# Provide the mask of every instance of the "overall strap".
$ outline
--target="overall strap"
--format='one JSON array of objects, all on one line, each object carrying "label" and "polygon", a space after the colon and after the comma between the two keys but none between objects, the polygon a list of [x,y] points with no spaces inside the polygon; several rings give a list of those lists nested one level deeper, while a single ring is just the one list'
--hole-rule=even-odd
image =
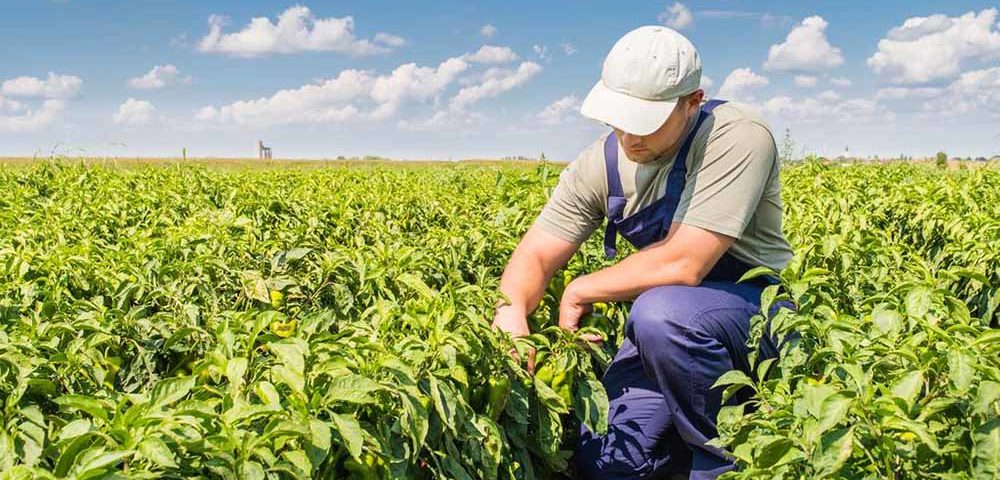
[{"label": "overall strap", "polygon": [[686,138],[675,158],[673,167],[668,175],[665,196],[666,210],[664,230],[668,230],[679,204],[686,185],[687,167],[687,161],[690,149],[702,124],[715,108],[726,102],[721,100],[711,100],[702,106],[698,113],[698,117],[694,126]]},{"label": "overall strap", "polygon": [[617,251],[616,247],[617,227],[615,221],[621,219],[624,211],[625,200],[618,167],[618,144],[616,136],[614,132],[608,135],[604,143],[604,152],[608,190],[607,208],[608,212],[608,218],[604,238],[604,246],[605,256],[609,259],[615,258]]}]

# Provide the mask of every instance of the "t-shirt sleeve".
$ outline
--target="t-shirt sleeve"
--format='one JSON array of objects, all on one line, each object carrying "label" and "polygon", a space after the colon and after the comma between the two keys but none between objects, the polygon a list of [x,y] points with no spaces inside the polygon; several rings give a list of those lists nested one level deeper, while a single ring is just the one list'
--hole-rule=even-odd
[{"label": "t-shirt sleeve", "polygon": [[720,131],[711,132],[701,164],[694,165],[694,172],[689,177],[679,205],[673,221],[699,227],[739,239],[751,221],[771,175],[776,167],[776,150],[773,138],[769,130],[758,123],[751,121],[742,121],[725,127]]},{"label": "t-shirt sleeve", "polygon": [[561,172],[559,182],[534,223],[547,232],[573,243],[584,243],[603,221],[604,213],[602,206],[603,199],[600,186],[605,182],[603,170],[603,150],[600,151],[600,170],[595,168],[595,147],[591,146]]}]

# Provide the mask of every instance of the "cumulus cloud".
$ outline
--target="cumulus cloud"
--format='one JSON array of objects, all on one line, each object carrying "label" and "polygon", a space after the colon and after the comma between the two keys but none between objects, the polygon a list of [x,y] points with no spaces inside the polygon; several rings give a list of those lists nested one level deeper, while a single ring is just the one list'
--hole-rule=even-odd
[{"label": "cumulus cloud", "polygon": [[576,53],[578,50],[573,44],[566,42],[560,43],[560,47],[565,55],[570,56]]},{"label": "cumulus cloud", "polygon": [[64,99],[75,97],[78,93],[83,83],[81,78],[71,75],[58,75],[50,71],[47,78],[43,79],[27,76],[23,76],[4,81],[0,87],[0,93],[7,96],[35,98]]},{"label": "cumulus cloud", "polygon": [[796,86],[803,87],[812,87],[816,86],[818,78],[814,76],[802,75],[796,75],[793,77],[793,81]]},{"label": "cumulus cloud", "polygon": [[380,32],[375,35],[374,40],[375,43],[384,45],[390,47],[398,48],[406,46],[408,43],[405,39],[399,36],[384,32]]},{"label": "cumulus cloud", "polygon": [[770,46],[768,58],[764,65],[764,70],[783,71],[812,72],[819,71],[839,66],[844,63],[844,59],[839,48],[832,46],[826,38],[825,31],[828,24],[821,16],[811,16],[806,18],[788,34],[784,42]]},{"label": "cumulus cloud", "polygon": [[449,106],[452,111],[463,111],[469,106],[485,98],[491,98],[518,87],[526,83],[535,76],[542,71],[542,67],[536,63],[528,61],[521,63],[516,70],[491,69],[492,74],[486,75],[481,83],[462,88],[451,100]]},{"label": "cumulus cloud", "polygon": [[413,120],[402,120],[398,122],[397,126],[403,130],[420,131],[454,131],[476,125],[482,124],[486,117],[477,112],[456,112],[445,110],[441,110],[436,112],[428,118]]},{"label": "cumulus cloud", "polygon": [[387,118],[394,114],[401,103],[407,99],[426,100],[440,93],[455,80],[458,75],[469,68],[468,63],[460,58],[449,58],[436,67],[420,67],[413,63],[405,64],[398,67],[388,76],[381,76],[375,79],[371,91],[371,98],[380,104],[372,115],[379,119]]},{"label": "cumulus cloud", "polygon": [[657,16],[658,21],[671,28],[678,30],[684,29],[694,24],[694,17],[690,10],[683,4],[679,2],[676,2],[668,7]]},{"label": "cumulus cloud", "polygon": [[508,47],[503,46],[483,45],[479,50],[474,53],[465,55],[464,59],[472,62],[488,64],[494,64],[507,63],[516,61],[520,58],[513,50]]},{"label": "cumulus cloud", "polygon": [[498,28],[491,24],[486,24],[481,27],[480,32],[481,35],[486,38],[493,38],[498,32]]},{"label": "cumulus cloud", "polygon": [[844,88],[852,86],[851,80],[845,77],[834,77],[829,79],[830,84],[836,87]]},{"label": "cumulus cloud", "polygon": [[209,32],[199,43],[198,50],[205,53],[216,53],[240,57],[252,57],[273,54],[283,54],[320,51],[343,53],[353,55],[368,55],[386,52],[391,48],[405,44],[405,39],[383,32],[372,41],[356,38],[353,17],[333,18],[316,18],[307,7],[298,5],[285,10],[274,23],[267,17],[255,17],[243,29],[233,33],[224,33],[225,17],[215,15],[209,16]]},{"label": "cumulus cloud", "polygon": [[580,99],[575,95],[570,95],[561,98],[548,105],[536,115],[537,119],[544,124],[552,125],[564,123],[576,118],[580,118],[578,114],[580,103]]},{"label": "cumulus cloud", "polygon": [[133,88],[150,90],[155,89],[159,89],[174,85],[187,85],[192,83],[192,77],[188,76],[181,76],[180,72],[177,67],[171,64],[154,66],[149,72],[141,76],[133,78],[128,80],[128,85]]},{"label": "cumulus cloud", "polygon": [[719,98],[746,102],[750,102],[754,101],[754,91],[769,84],[769,79],[752,71],[750,68],[736,68],[727,76],[719,90]]},{"label": "cumulus cloud", "polygon": [[700,81],[700,88],[704,90],[710,89],[715,83],[714,79],[708,76],[703,74]]},{"label": "cumulus cloud", "polygon": [[884,106],[874,100],[859,98],[843,99],[835,92],[828,90],[816,95],[802,98],[793,98],[789,96],[776,96],[763,103],[763,110],[765,114],[779,117],[787,121],[793,121],[799,123],[815,123],[829,121],[859,123],[885,122],[894,120],[895,115]]},{"label": "cumulus cloud", "polygon": [[0,131],[15,133],[25,132],[37,130],[47,126],[56,121],[66,105],[65,101],[61,99],[50,98],[43,101],[39,109],[31,109],[19,103],[17,111],[22,113],[15,115],[4,115],[0,114]]},{"label": "cumulus cloud", "polygon": [[978,13],[970,12],[958,17],[950,17],[940,14],[923,17],[913,17],[906,20],[901,26],[893,28],[878,44],[878,51],[866,61],[869,67],[884,80],[899,84],[916,84],[953,79],[958,76],[964,63],[972,60],[989,61],[1000,59],[1000,30],[997,23],[998,8],[988,8]]},{"label": "cumulus cloud", "polygon": [[112,119],[115,124],[133,125],[134,126],[151,124],[154,120],[156,110],[153,104],[147,101],[128,98],[124,103],[120,105],[116,113],[112,114]]},{"label": "cumulus cloud", "polygon": [[22,111],[27,107],[23,103],[9,99],[5,98],[0,94],[0,112],[9,112],[14,113]]},{"label": "cumulus cloud", "polygon": [[985,113],[993,117],[1000,117],[1000,66],[986,69],[974,70],[963,73],[948,85],[939,87],[919,86],[896,86],[880,88],[875,97],[882,100],[899,102],[900,106],[918,110],[923,117],[931,118],[950,117],[979,113]]},{"label": "cumulus cloud", "polygon": [[534,52],[541,60],[546,61],[551,60],[551,54],[548,49],[547,45],[541,45],[537,44],[532,47]]},{"label": "cumulus cloud", "polygon": [[375,79],[367,72],[352,69],[342,71],[336,78],[325,80],[296,89],[281,90],[269,97],[263,97],[255,100],[239,101],[221,107],[205,106],[195,115],[198,120],[227,124],[263,126],[286,124],[317,123],[342,121],[358,116],[358,108],[350,103],[363,96],[369,95]]}]

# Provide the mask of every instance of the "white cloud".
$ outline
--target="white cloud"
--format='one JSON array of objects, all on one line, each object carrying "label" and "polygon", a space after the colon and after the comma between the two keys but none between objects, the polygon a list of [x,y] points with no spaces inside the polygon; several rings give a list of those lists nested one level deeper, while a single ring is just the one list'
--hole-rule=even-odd
[{"label": "white cloud", "polygon": [[465,55],[464,59],[472,62],[490,64],[508,63],[516,61],[520,58],[513,50],[508,47],[503,46],[483,45],[479,50],[474,53]]},{"label": "white cloud", "polygon": [[1000,118],[1000,67],[993,67],[988,69],[976,70],[963,73],[937,96],[933,96],[923,104],[922,109],[928,116],[935,117],[942,115],[952,117],[979,111],[984,112],[995,118]]},{"label": "white cloud", "polygon": [[834,77],[829,79],[830,84],[836,87],[846,88],[851,86],[852,84],[851,80],[845,77]]},{"label": "white cloud", "polygon": [[0,95],[0,112],[7,112],[16,113],[22,111],[26,109],[26,107],[23,103],[8,99]]},{"label": "white cloud", "polygon": [[138,89],[159,89],[173,85],[187,85],[192,83],[192,77],[188,76],[181,76],[179,70],[173,64],[167,64],[153,67],[150,71],[140,77],[136,77],[128,80],[128,85],[133,88]]},{"label": "white cloud", "polygon": [[495,97],[502,93],[518,87],[526,83],[536,75],[542,71],[542,67],[535,62],[522,62],[516,70],[495,70],[495,74],[489,76],[480,83],[462,88],[450,102],[450,110],[455,111],[461,111],[482,99]]},{"label": "white cloud", "polygon": [[480,32],[481,35],[486,38],[493,38],[498,32],[498,28],[491,24],[486,24],[481,27]]},{"label": "white cloud", "polygon": [[399,48],[407,45],[408,43],[405,39],[399,36],[388,33],[382,32],[378,32],[374,38],[374,42],[385,45],[389,47]]},{"label": "white cloud", "polygon": [[199,43],[198,50],[205,53],[217,53],[240,57],[252,57],[270,54],[283,54],[313,51],[326,51],[358,55],[366,55],[386,52],[394,44],[406,43],[402,38],[382,32],[380,45],[368,40],[355,38],[354,17],[332,18],[316,18],[306,6],[296,5],[283,12],[274,24],[268,17],[255,17],[240,31],[233,33],[223,33],[225,18],[217,15],[209,16],[209,32]]},{"label": "white cloud", "polygon": [[694,17],[689,9],[682,3],[676,2],[668,7],[657,16],[658,21],[669,27],[679,30],[684,29],[692,25],[694,21]]},{"label": "white cloud", "polygon": [[921,98],[928,98],[935,97],[944,92],[944,88],[932,87],[886,87],[876,90],[875,98],[881,100],[899,100]]},{"label": "white cloud", "polygon": [[156,109],[153,104],[147,101],[128,98],[124,103],[120,105],[118,111],[112,115],[112,119],[115,124],[136,125],[146,125],[153,122]]},{"label": "white cloud", "polygon": [[420,67],[413,63],[405,64],[398,67],[389,75],[376,78],[372,87],[371,96],[379,105],[372,115],[376,118],[381,119],[387,118],[393,115],[401,103],[407,99],[426,100],[440,93],[455,80],[458,75],[468,69],[469,64],[460,58],[449,58],[436,67]]},{"label": "white cloud", "polygon": [[821,16],[812,16],[804,19],[799,26],[792,29],[783,43],[772,45],[769,50],[768,58],[764,65],[764,70],[785,71],[810,72],[819,71],[839,66],[844,63],[844,59],[839,48],[831,46],[825,35],[825,30],[828,24]]},{"label": "white cloud", "polygon": [[564,123],[576,118],[580,118],[578,112],[579,112],[580,100],[576,95],[570,95],[561,98],[548,105],[536,115],[536,116],[541,123],[552,125]]},{"label": "white cloud", "polygon": [[794,75],[793,80],[794,84],[799,87],[812,87],[816,86],[818,78],[814,76],[802,75]]},{"label": "white cloud", "polygon": [[551,60],[551,55],[546,45],[541,45],[535,44],[532,48],[534,52],[541,60],[546,61]]},{"label": "white cloud", "polygon": [[736,68],[727,76],[719,90],[718,97],[722,99],[750,102],[754,101],[753,91],[769,84],[769,79],[761,75],[755,73],[749,68]]},{"label": "white cloud", "polygon": [[892,122],[896,116],[884,106],[874,100],[859,98],[843,99],[835,92],[828,90],[816,95],[802,98],[793,98],[789,96],[782,96],[774,97],[763,103],[763,113],[796,123],[816,123],[832,121],[853,123]]},{"label": "white cloud", "polygon": [[714,79],[708,76],[703,74],[700,81],[700,88],[704,90],[710,89],[715,83]]},{"label": "white cloud", "polygon": [[988,8],[978,13],[970,12],[958,17],[950,17],[940,14],[924,17],[913,17],[906,20],[901,26],[893,28],[878,44],[878,51],[866,61],[874,72],[887,81],[900,84],[915,84],[952,79],[959,75],[963,62],[970,60],[990,61],[1000,58],[1000,31],[997,27],[998,8]]},{"label": "white cloud", "polygon": [[0,131],[12,132],[12,133],[32,131],[40,129],[53,123],[65,107],[66,104],[64,100],[51,98],[44,100],[39,109],[28,109],[19,103],[18,111],[23,113],[19,115],[9,115],[11,116],[0,115]]},{"label": "white cloud", "polygon": [[23,76],[4,81],[0,87],[0,94],[9,96],[22,97],[47,98],[51,99],[56,98],[63,99],[75,97],[78,93],[83,83],[81,78],[71,75],[58,75],[50,71],[46,80],[28,76]]},{"label": "white cloud", "polygon": [[240,101],[220,107],[208,106],[202,108],[196,115],[197,120],[226,124],[265,126],[287,124],[318,123],[343,121],[358,116],[358,109],[351,102],[370,94],[374,79],[368,72],[350,69],[342,71],[336,78],[321,81],[295,89],[280,90],[270,97],[265,97],[254,100]]},{"label": "white cloud", "polygon": [[398,123],[398,127],[405,130],[418,131],[449,131],[453,132],[457,130],[476,125],[482,124],[486,118],[478,112],[457,112],[442,110],[434,113],[431,117],[420,120],[402,120]]},{"label": "white cloud", "polygon": [[560,46],[564,54],[568,56],[575,54],[578,50],[573,44],[566,42],[562,42]]}]

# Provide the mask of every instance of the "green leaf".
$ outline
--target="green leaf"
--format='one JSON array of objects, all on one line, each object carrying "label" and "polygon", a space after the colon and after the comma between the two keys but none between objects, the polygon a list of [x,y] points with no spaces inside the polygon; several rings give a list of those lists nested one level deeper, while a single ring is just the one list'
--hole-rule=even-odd
[{"label": "green leaf", "polygon": [[160,438],[153,436],[146,436],[140,443],[138,449],[140,455],[161,467],[170,467],[174,468],[178,467],[173,453],[166,444]]},{"label": "green leaf", "polygon": [[975,372],[972,366],[976,359],[962,350],[951,350],[948,354],[949,377],[956,389],[961,392],[967,391],[971,386],[975,376]]},{"label": "green leaf", "polygon": [[854,441],[854,426],[846,428],[842,428],[823,434],[820,446],[816,451],[813,461],[817,474],[818,478],[830,477],[834,477],[838,474],[852,454]]},{"label": "green leaf", "polygon": [[923,373],[919,370],[914,370],[905,374],[894,382],[891,388],[891,395],[904,400],[908,405],[912,405],[914,401],[920,393],[923,385]]},{"label": "green leaf", "polygon": [[757,454],[754,463],[757,468],[768,468],[773,466],[785,457],[792,449],[793,443],[790,439],[781,437],[766,437],[757,440],[763,442],[757,450]]},{"label": "green leaf", "polygon": [[722,386],[735,385],[742,385],[754,388],[754,383],[746,374],[739,370],[730,370],[720,376],[716,382],[712,385],[712,389]]},{"label": "green leaf", "polygon": [[184,377],[172,378],[159,381],[154,387],[151,394],[149,409],[156,410],[179,400],[185,397],[195,385],[196,377],[192,376]]},{"label": "green leaf", "polygon": [[884,334],[894,334],[902,329],[904,319],[902,314],[890,309],[884,305],[880,305],[874,308],[871,315],[874,324],[879,333]]},{"label": "green leaf", "polygon": [[823,400],[820,412],[818,428],[820,432],[828,431],[843,421],[850,409],[853,399],[841,393],[836,393],[827,397]]},{"label": "green leaf", "polygon": [[980,383],[974,403],[974,412],[977,414],[986,414],[990,411],[992,404],[1000,400],[1000,382],[987,380]]},{"label": "green leaf", "polygon": [[108,420],[107,409],[106,405],[96,399],[84,395],[70,394],[53,399],[55,403],[64,408],[82,410],[94,418],[98,418],[104,420]]},{"label": "green leaf", "polygon": [[925,287],[917,287],[910,291],[905,300],[906,309],[908,314],[916,318],[924,317],[930,311],[932,304],[932,289]]},{"label": "green leaf", "polygon": [[334,413],[330,415],[333,428],[341,438],[344,446],[352,457],[357,460],[361,457],[364,439],[362,427],[356,419],[350,416]]},{"label": "green leaf", "polygon": [[973,469],[975,478],[997,478],[1000,471],[1000,419],[994,417],[992,420],[976,428],[972,435],[973,439],[972,460]]},{"label": "green leaf", "polygon": [[419,277],[410,273],[405,273],[398,276],[397,280],[417,292],[422,297],[429,299],[433,299],[437,294]]},{"label": "green leaf", "polygon": [[576,415],[580,422],[592,432],[598,435],[604,435],[607,431],[608,426],[609,402],[604,386],[598,379],[588,378],[584,381],[577,383],[578,392],[574,396],[574,407]]},{"label": "green leaf", "polygon": [[331,379],[327,387],[327,391],[324,397],[324,402],[340,402],[362,404],[374,403],[375,399],[372,395],[383,388],[376,382],[360,375],[352,374]]}]

